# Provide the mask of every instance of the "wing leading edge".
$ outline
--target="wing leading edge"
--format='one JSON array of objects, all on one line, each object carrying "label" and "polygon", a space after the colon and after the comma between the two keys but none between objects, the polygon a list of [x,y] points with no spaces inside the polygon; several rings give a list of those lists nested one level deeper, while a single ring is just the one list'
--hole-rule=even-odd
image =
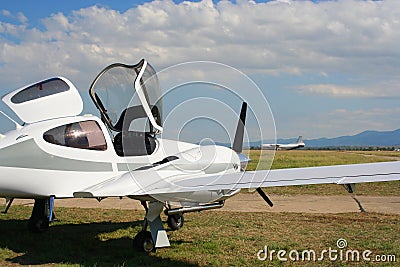
[{"label": "wing leading edge", "polygon": [[192,174],[183,174],[179,172],[150,170],[142,171],[132,171],[90,187],[78,192],[73,193],[75,197],[101,197],[155,195],[204,191],[227,190],[243,189],[249,188],[302,185],[321,184],[352,184],[357,183],[391,181],[400,180],[400,162],[384,162],[382,163],[375,163],[331,166],[287,169],[251,171],[216,175]]}]

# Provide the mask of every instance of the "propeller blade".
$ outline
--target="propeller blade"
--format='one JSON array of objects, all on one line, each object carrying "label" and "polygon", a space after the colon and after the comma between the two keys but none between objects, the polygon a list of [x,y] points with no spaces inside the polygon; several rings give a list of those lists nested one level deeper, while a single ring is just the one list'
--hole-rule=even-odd
[{"label": "propeller blade", "polygon": [[4,210],[5,211],[3,211],[0,213],[7,214],[8,211],[12,204],[14,200],[14,198],[6,198],[6,206]]},{"label": "propeller blade", "polygon": [[273,207],[273,203],[272,202],[262,189],[259,186],[256,190],[260,195],[266,202],[270,207]]},{"label": "propeller blade", "polygon": [[244,134],[244,129],[246,117],[247,107],[247,103],[243,101],[240,114],[240,118],[238,122],[234,140],[232,149],[236,152],[239,153],[243,152],[242,151]]}]

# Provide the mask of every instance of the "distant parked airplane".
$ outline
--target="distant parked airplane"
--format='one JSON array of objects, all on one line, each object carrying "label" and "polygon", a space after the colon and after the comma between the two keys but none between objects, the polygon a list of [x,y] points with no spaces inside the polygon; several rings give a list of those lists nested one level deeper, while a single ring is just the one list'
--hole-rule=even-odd
[{"label": "distant parked airplane", "polygon": [[273,149],[278,150],[290,150],[300,148],[305,146],[302,136],[299,136],[296,142],[297,143],[283,144],[262,144],[262,149],[271,150]]}]

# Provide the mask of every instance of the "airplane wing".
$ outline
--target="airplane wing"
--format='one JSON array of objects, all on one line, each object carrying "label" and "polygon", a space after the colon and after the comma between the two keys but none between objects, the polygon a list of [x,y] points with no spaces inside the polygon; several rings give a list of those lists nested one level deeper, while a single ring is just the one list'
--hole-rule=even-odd
[{"label": "airplane wing", "polygon": [[74,193],[74,197],[96,197],[129,196],[156,195],[205,191],[232,190],[250,188],[318,184],[352,184],[356,183],[390,181],[400,180],[400,162],[391,162],[345,165],[287,169],[238,172],[218,175],[191,174],[168,170],[145,170],[131,171],[80,191]]}]

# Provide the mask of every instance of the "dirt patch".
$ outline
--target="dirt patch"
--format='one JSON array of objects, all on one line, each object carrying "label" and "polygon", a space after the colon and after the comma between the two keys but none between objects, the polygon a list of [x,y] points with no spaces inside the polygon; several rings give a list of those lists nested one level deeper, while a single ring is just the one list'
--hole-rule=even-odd
[{"label": "dirt patch", "polygon": [[256,194],[238,194],[225,203],[224,210],[243,212],[287,212],[310,213],[333,213],[356,212],[361,212],[360,205],[367,212],[372,212],[392,214],[400,214],[400,197],[354,196],[350,194],[346,196],[341,195],[333,196],[299,195],[291,196],[271,195],[270,198],[274,205],[272,208],[268,206],[260,196]]},{"label": "dirt patch", "polygon": [[[271,209],[258,194],[239,194],[227,200],[224,207],[220,210],[224,211],[245,212],[284,212],[307,213],[332,213],[359,212],[363,209],[367,212],[373,212],[391,214],[400,214],[400,196],[383,197],[377,196],[354,196],[350,194],[346,196],[339,195],[335,196],[300,195],[292,196],[271,195],[270,198],[274,204]],[[99,202],[95,199],[73,199],[56,199],[55,204],[56,207],[100,208],[106,209],[141,210],[145,211],[138,201],[127,198],[108,198]],[[33,200],[15,200],[13,205],[33,205]],[[5,204],[4,198],[0,203]]]}]

